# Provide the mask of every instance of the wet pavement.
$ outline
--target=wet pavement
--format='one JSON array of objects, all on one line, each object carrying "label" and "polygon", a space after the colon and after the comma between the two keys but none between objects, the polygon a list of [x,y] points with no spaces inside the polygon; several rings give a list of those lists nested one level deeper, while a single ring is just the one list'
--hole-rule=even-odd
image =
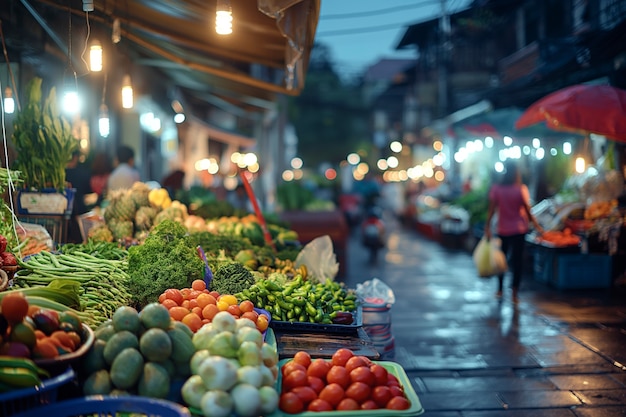
[{"label": "wet pavement", "polygon": [[348,249],[348,272],[344,280],[350,288],[377,276],[393,289],[396,299],[391,309],[394,348],[385,358],[403,365],[428,417],[495,417],[499,416],[574,417],[607,417],[626,416],[626,291],[623,287],[600,290],[558,290],[536,281],[532,277],[532,264],[526,266],[527,275],[521,285],[518,304],[512,303],[509,289],[500,300],[495,297],[497,279],[478,279],[469,251],[448,249],[414,230],[386,220],[391,224],[387,249],[381,255],[377,266],[368,265],[367,254],[354,233]]}]

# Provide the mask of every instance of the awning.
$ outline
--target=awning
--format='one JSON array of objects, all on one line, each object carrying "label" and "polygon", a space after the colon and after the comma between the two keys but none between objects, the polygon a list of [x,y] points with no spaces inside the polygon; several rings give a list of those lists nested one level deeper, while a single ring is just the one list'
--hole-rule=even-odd
[{"label": "awning", "polygon": [[[19,0],[31,14],[37,14],[43,25],[49,24],[57,33],[57,38],[67,39],[67,13],[71,12],[76,27],[76,15],[90,22],[92,35],[105,34],[108,39],[99,39],[104,48],[128,49],[130,64],[153,67],[164,73],[179,87],[201,99],[210,93],[241,106],[264,108],[264,103],[254,103],[250,97],[273,102],[275,94],[297,95],[304,86],[305,76],[319,16],[320,0],[231,0],[233,19],[233,34],[225,36],[216,34],[214,27],[216,1],[196,0],[147,0],[93,1],[95,9],[87,14],[83,9],[84,2],[59,2],[55,0]],[[118,21],[121,40],[117,45],[110,42],[111,30]]]}]

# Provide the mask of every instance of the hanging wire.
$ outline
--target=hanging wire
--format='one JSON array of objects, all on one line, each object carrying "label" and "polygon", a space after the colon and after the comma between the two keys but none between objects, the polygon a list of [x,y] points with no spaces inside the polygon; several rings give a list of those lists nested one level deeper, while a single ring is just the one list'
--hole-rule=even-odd
[{"label": "hanging wire", "polygon": [[10,77],[13,90],[14,99],[17,105],[18,112],[21,108],[15,80],[14,74],[12,70],[11,64],[8,56],[8,52],[6,46],[4,34],[2,28],[2,22],[0,19],[0,38],[2,42],[3,53],[7,67],[8,73]]},{"label": "hanging wire", "polygon": [[86,24],[87,30],[86,37],[83,50],[82,49],[81,55],[81,59],[85,65],[87,69],[87,73],[91,72],[91,69],[88,63],[85,58],[86,50],[87,52],[90,37],[91,33],[91,30],[89,16],[89,11],[85,11]]},{"label": "hanging wire", "polygon": [[72,18],[71,7],[68,1],[68,36],[67,59],[67,65],[65,73],[66,76],[68,71],[73,78],[75,84],[74,88],[76,92],[78,90],[77,79],[77,75],[75,69],[73,68],[71,56],[72,56]]}]

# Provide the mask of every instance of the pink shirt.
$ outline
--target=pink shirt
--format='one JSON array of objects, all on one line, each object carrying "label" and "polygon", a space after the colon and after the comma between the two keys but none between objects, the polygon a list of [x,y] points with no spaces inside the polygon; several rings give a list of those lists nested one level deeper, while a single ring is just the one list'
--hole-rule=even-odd
[{"label": "pink shirt", "polygon": [[513,184],[511,185],[495,185],[491,187],[489,194],[489,199],[495,203],[495,212],[498,214],[497,235],[507,236],[528,233],[529,221],[523,206],[529,202],[529,192],[527,186],[523,184]]}]

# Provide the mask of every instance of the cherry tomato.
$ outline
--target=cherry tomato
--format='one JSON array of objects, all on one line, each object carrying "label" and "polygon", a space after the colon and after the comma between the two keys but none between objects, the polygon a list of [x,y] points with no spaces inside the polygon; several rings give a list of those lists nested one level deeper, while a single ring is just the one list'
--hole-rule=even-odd
[{"label": "cherry tomato", "polygon": [[331,383],[324,387],[320,393],[319,392],[318,398],[326,401],[334,407],[344,398],[345,392],[343,388],[339,384],[335,383]]},{"label": "cherry tomato", "polygon": [[342,388],[346,389],[350,385],[351,381],[350,375],[346,369],[342,366],[333,365],[327,373],[326,378],[327,383],[338,383]]},{"label": "cherry tomato", "polygon": [[318,397],[317,392],[312,388],[308,386],[298,386],[293,388],[290,392],[294,393],[298,396],[305,406],[305,407],[311,402]]},{"label": "cherry tomato", "polygon": [[325,380],[326,375],[330,369],[332,365],[324,359],[318,358],[313,360],[309,366],[306,371],[308,376],[314,376],[319,378]]},{"label": "cherry tomato", "polygon": [[306,386],[308,382],[306,372],[302,370],[295,370],[286,375],[282,380],[282,386],[284,391],[289,391],[296,387],[302,386]]},{"label": "cherry tomato", "polygon": [[293,414],[302,412],[304,409],[304,405],[298,396],[294,393],[290,392],[282,393],[279,400],[279,408],[283,411],[287,413]]},{"label": "cherry tomato", "polygon": [[366,384],[371,387],[375,385],[375,380],[376,380],[375,376],[369,368],[365,366],[361,366],[352,370],[350,373],[350,378],[351,382],[362,382]]},{"label": "cherry tomato", "polygon": [[307,376],[307,385],[311,387],[318,395],[325,386],[325,384],[323,380],[317,377],[311,376]]},{"label": "cherry tomato", "polygon": [[324,400],[317,398],[310,403],[307,408],[308,411],[317,411],[315,412],[324,411],[333,411],[333,407],[331,404]]},{"label": "cherry tomato", "polygon": [[386,405],[393,396],[389,387],[381,385],[375,386],[372,390],[371,395],[371,399],[375,401],[380,407],[385,407]]},{"label": "cherry tomato", "polygon": [[392,396],[396,397],[397,396],[404,396],[404,392],[401,387],[394,385],[390,385],[392,386],[388,386],[392,395]]},{"label": "cherry tomato", "polygon": [[354,356],[350,358],[349,358],[345,365],[345,368],[350,372],[354,369],[358,367],[360,367],[367,366],[365,360],[360,356]]},{"label": "cherry tomato", "polygon": [[371,388],[366,384],[362,382],[354,382],[348,386],[345,392],[346,397],[352,398],[359,403],[366,401],[370,396],[371,392]]},{"label": "cherry tomato", "polygon": [[281,369],[281,372],[284,378],[286,376],[290,373],[295,370],[301,370],[305,372],[306,374],[306,367],[305,367],[300,364],[293,361],[290,361],[283,365]]},{"label": "cherry tomato", "polygon": [[331,361],[332,365],[341,366],[345,366],[347,361],[352,357],[354,356],[354,354],[352,350],[345,348],[339,348],[332,356]]},{"label": "cherry tomato", "polygon": [[406,397],[403,397],[397,396],[395,397],[394,397],[387,403],[385,408],[395,410],[405,410],[409,408],[410,407],[410,403]]},{"label": "cherry tomato", "polygon": [[378,364],[371,364],[370,369],[374,375],[376,381],[376,385],[387,385],[388,379],[388,373],[387,369],[382,366]]},{"label": "cherry tomato", "polygon": [[369,410],[381,408],[376,404],[376,402],[372,400],[367,400],[361,404],[361,409],[365,410]]},{"label": "cherry tomato", "polygon": [[311,357],[309,353],[304,351],[298,351],[294,356],[293,361],[300,364],[306,368],[308,368],[311,363]]},{"label": "cherry tomato", "polygon": [[345,398],[337,405],[336,410],[358,410],[360,409],[359,404],[358,402],[351,398]]}]

